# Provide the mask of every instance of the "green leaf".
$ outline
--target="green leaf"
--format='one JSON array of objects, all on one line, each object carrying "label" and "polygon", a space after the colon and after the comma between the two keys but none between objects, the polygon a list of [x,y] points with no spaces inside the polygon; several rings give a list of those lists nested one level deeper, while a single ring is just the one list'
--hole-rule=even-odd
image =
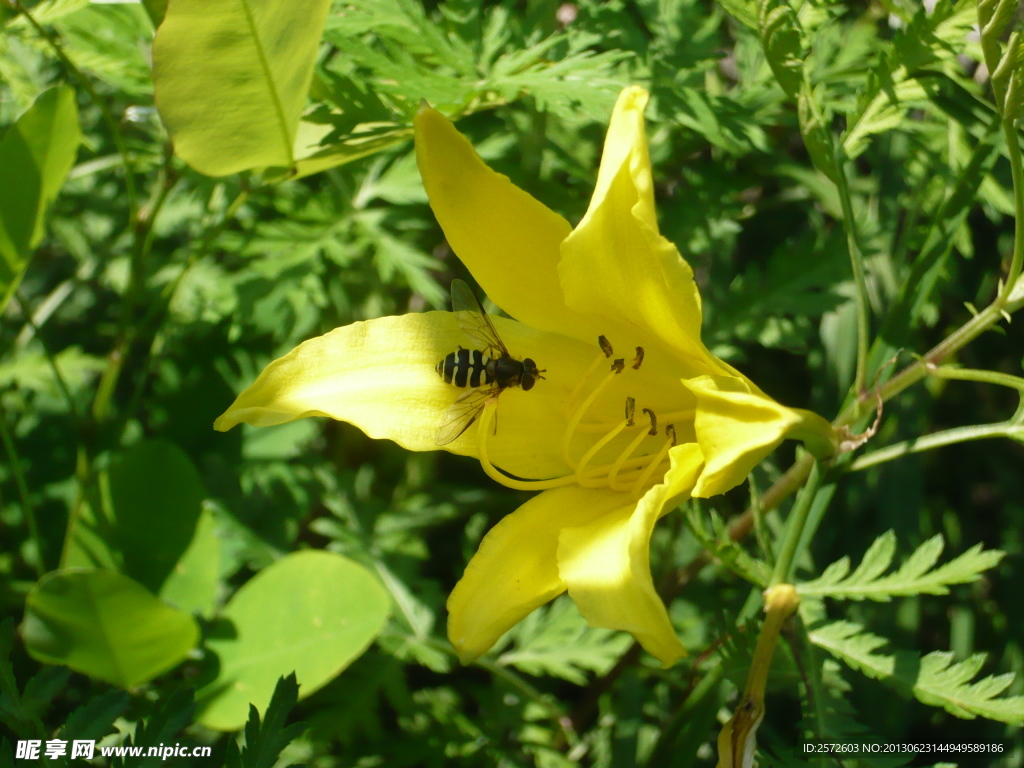
[{"label": "green leaf", "polygon": [[112,768],[157,768],[165,763],[167,757],[160,755],[148,755],[148,748],[156,745],[169,744],[180,740],[175,737],[192,721],[195,705],[190,690],[176,690],[169,695],[163,695],[157,698],[150,714],[146,721],[137,724],[133,734],[126,740],[126,746],[144,747],[143,755],[119,759],[115,757],[111,764]]},{"label": "green leaf", "polygon": [[756,30],[758,29],[758,13],[757,4],[752,0],[719,0],[719,4],[731,15],[747,27]]},{"label": "green leaf", "polygon": [[220,730],[236,730],[244,724],[251,703],[262,709],[270,700],[277,678],[295,671],[304,698],[334,678],[365,650],[384,625],[391,605],[387,592],[364,567],[338,554],[320,551],[306,551],[290,554],[258,574],[239,590],[220,616],[227,625],[219,637],[215,629],[208,642],[209,650],[220,659],[216,677],[197,692],[200,708],[199,723]]},{"label": "green leaf", "polygon": [[808,85],[805,81],[798,92],[798,115],[800,126],[800,131],[809,155],[816,168],[838,185],[838,171],[836,163],[834,138],[826,117],[816,96]]},{"label": "green leaf", "polygon": [[163,583],[159,593],[161,599],[180,610],[209,617],[214,610],[220,582],[221,552],[221,542],[217,535],[216,519],[211,509],[204,508],[197,525],[192,540]]},{"label": "green leaf", "polygon": [[142,4],[154,27],[158,27],[166,14],[168,0],[142,0]]},{"label": "green leaf", "polygon": [[510,631],[507,637],[514,643],[513,649],[503,652],[498,659],[499,664],[515,667],[523,672],[537,676],[554,676],[583,686],[587,680],[587,671],[603,675],[615,664],[631,643],[629,636],[613,630],[590,628],[579,614],[571,600],[563,598],[555,601],[548,609],[535,611]]},{"label": "green leaf", "polygon": [[25,618],[21,630],[26,648],[35,659],[52,664],[60,664],[123,688],[130,688],[144,683],[179,663],[195,645],[199,637],[198,627],[191,617],[165,605],[139,584],[125,576],[109,571],[80,569],[51,572],[38,582],[27,597]]},{"label": "green leaf", "polygon": [[285,720],[298,699],[298,686],[295,674],[291,674],[278,680],[262,723],[259,712],[255,706],[250,705],[249,716],[245,726],[245,745],[239,753],[236,741],[230,741],[225,761],[226,768],[274,768],[282,750],[305,729],[304,723],[299,722],[286,727]]},{"label": "green leaf", "polygon": [[800,91],[804,80],[804,47],[801,29],[795,13],[785,0],[761,0],[759,19],[759,34],[766,58],[779,84],[791,98],[795,98]]},{"label": "green leaf", "polygon": [[771,568],[766,562],[752,556],[730,537],[727,528],[719,515],[713,512],[709,515],[697,505],[689,505],[685,512],[688,526],[700,544],[712,557],[741,578],[763,588],[768,585]]},{"label": "green leaf", "polygon": [[851,622],[839,621],[812,629],[808,634],[811,641],[853,668],[929,705],[941,707],[954,716],[965,719],[980,717],[1016,725],[1024,723],[1024,696],[999,697],[1013,683],[1013,673],[986,677],[971,683],[985,663],[985,654],[976,654],[961,662],[954,661],[952,654],[947,652],[934,652],[922,657],[913,652],[899,650],[890,655],[876,652],[889,641],[866,631],[859,625]]},{"label": "green leaf", "polygon": [[8,130],[0,142],[0,174],[4,180],[0,187],[0,314],[18,286],[32,250],[42,239],[44,231],[44,216],[63,184],[74,162],[81,139],[75,92],[66,86],[58,86],[44,91],[33,104]]},{"label": "green leaf", "polygon": [[160,441],[145,441],[135,445],[114,459],[108,473],[109,503],[101,516],[91,510],[80,517],[70,535],[62,561],[63,567],[105,567],[121,571],[157,595],[195,537],[205,492],[199,474],[186,454],[173,444]]},{"label": "green leaf", "polygon": [[870,137],[894,129],[900,125],[908,109],[918,103],[927,100],[928,96],[923,86],[914,78],[895,82],[898,73],[892,73],[892,79],[882,85],[876,85],[871,90],[872,96],[857,116],[849,122],[848,128],[843,138],[843,143],[846,157],[852,160],[859,156],[868,147]]},{"label": "green leaf", "polygon": [[64,737],[71,739],[87,739],[98,740],[117,731],[114,725],[115,720],[125,714],[131,701],[130,697],[122,691],[109,690],[89,700],[74,710],[67,718],[61,732]]},{"label": "green leaf", "polygon": [[155,39],[153,49],[153,77],[156,103],[179,156],[198,171],[211,176],[221,176],[249,169],[276,166],[291,167],[296,159],[294,149],[299,119],[306,102],[316,56],[331,0],[310,0],[304,3],[276,2],[272,0],[175,0],[169,7]]},{"label": "green leaf", "polygon": [[978,579],[982,573],[998,564],[1006,554],[997,550],[983,550],[979,543],[942,567],[934,567],[945,546],[940,534],[926,541],[893,573],[883,575],[892,563],[896,548],[896,538],[893,531],[888,531],[873,542],[857,569],[849,575],[850,561],[845,557],[831,564],[818,579],[797,585],[801,596],[830,597],[835,599],[889,601],[892,597],[919,594],[948,595],[950,585],[969,583]]}]

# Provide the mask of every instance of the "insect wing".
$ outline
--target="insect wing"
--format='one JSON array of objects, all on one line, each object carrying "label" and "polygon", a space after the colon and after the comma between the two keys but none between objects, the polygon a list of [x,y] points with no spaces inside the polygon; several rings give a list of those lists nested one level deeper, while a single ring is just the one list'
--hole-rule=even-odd
[{"label": "insect wing", "polygon": [[453,310],[462,329],[490,358],[508,356],[509,352],[500,338],[493,324],[472,290],[464,281],[456,279],[452,283],[451,289]]},{"label": "insect wing", "polygon": [[439,426],[435,441],[438,446],[444,446],[454,441],[466,431],[477,419],[488,402],[496,397],[502,389],[497,386],[486,387],[471,389],[461,395],[446,411]]}]

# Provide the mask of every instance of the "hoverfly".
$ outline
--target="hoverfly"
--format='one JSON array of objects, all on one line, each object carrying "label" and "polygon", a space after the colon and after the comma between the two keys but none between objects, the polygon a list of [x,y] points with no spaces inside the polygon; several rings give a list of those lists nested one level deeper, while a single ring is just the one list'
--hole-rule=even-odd
[{"label": "hoverfly", "polygon": [[436,365],[435,370],[445,382],[461,388],[469,387],[468,391],[459,396],[444,414],[436,435],[436,444],[442,446],[451,443],[464,433],[480,415],[488,402],[495,400],[506,389],[517,386],[529,391],[546,370],[539,370],[530,357],[520,361],[512,356],[500,338],[493,324],[471,289],[463,280],[455,279],[451,285],[452,305],[461,329],[480,349],[469,349],[461,347],[450,353]]}]

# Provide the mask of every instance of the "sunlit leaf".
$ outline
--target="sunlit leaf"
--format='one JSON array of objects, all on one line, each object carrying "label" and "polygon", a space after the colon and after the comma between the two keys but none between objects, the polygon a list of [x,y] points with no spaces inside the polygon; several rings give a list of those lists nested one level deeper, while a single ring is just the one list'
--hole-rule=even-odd
[{"label": "sunlit leaf", "polygon": [[200,705],[199,722],[211,728],[231,731],[244,725],[251,704],[262,710],[270,699],[278,678],[294,671],[300,684],[300,697],[306,697],[331,680],[363,652],[383,626],[391,605],[387,592],[366,569],[341,555],[313,550],[291,554],[262,571],[239,590],[221,614],[222,627],[213,631],[207,645],[218,661],[217,677],[196,692]]},{"label": "sunlit leaf", "polygon": [[0,313],[18,285],[32,249],[42,240],[44,230],[44,215],[60,189],[75,160],[81,137],[74,91],[66,86],[58,86],[43,92],[0,140],[0,285]]},{"label": "sunlit leaf", "polygon": [[21,633],[28,651],[37,660],[52,664],[59,664],[123,688],[130,688],[146,682],[179,663],[195,645],[199,636],[198,626],[191,617],[165,605],[135,581],[118,573],[100,570],[74,569],[53,572],[41,579],[29,594]]},{"label": "sunlit leaf", "polygon": [[298,123],[308,94],[314,64],[330,1],[315,0],[305,3],[285,3],[268,0],[176,0],[170,5],[153,43],[153,78],[157,106],[179,156],[202,174],[221,176],[249,169],[276,166],[292,167]]}]

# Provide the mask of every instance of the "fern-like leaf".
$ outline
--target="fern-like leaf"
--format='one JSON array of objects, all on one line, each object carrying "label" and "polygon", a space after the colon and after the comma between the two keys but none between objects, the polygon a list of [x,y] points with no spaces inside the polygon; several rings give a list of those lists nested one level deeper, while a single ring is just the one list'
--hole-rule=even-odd
[{"label": "fern-like leaf", "polygon": [[921,594],[943,595],[948,593],[951,585],[973,582],[985,571],[997,565],[1006,553],[998,550],[983,550],[979,543],[945,565],[934,567],[945,546],[941,536],[937,535],[926,541],[894,572],[884,575],[891,565],[896,551],[896,538],[893,531],[888,531],[873,542],[857,569],[851,575],[849,558],[845,557],[831,564],[818,579],[798,585],[799,594],[806,597],[829,597],[835,599],[889,601],[894,597]]},{"label": "fern-like leaf", "polygon": [[602,674],[608,671],[625,651],[630,642],[628,636],[610,630],[589,628],[569,599],[563,598],[554,602],[546,611],[536,611],[509,632],[506,637],[514,642],[514,647],[502,653],[497,660],[500,664],[514,667],[525,673],[540,676],[554,676],[579,685],[586,684],[588,672]]},{"label": "fern-like leaf", "polygon": [[885,638],[872,634],[854,622],[838,621],[814,628],[809,634],[810,640],[849,666],[931,706],[940,706],[954,716],[965,719],[981,717],[1005,723],[1019,725],[1024,723],[1024,696],[1000,696],[1012,683],[1014,674],[992,675],[971,683],[984,665],[985,654],[976,654],[958,663],[949,652],[933,652],[922,657],[911,651],[879,652],[888,642]]}]

